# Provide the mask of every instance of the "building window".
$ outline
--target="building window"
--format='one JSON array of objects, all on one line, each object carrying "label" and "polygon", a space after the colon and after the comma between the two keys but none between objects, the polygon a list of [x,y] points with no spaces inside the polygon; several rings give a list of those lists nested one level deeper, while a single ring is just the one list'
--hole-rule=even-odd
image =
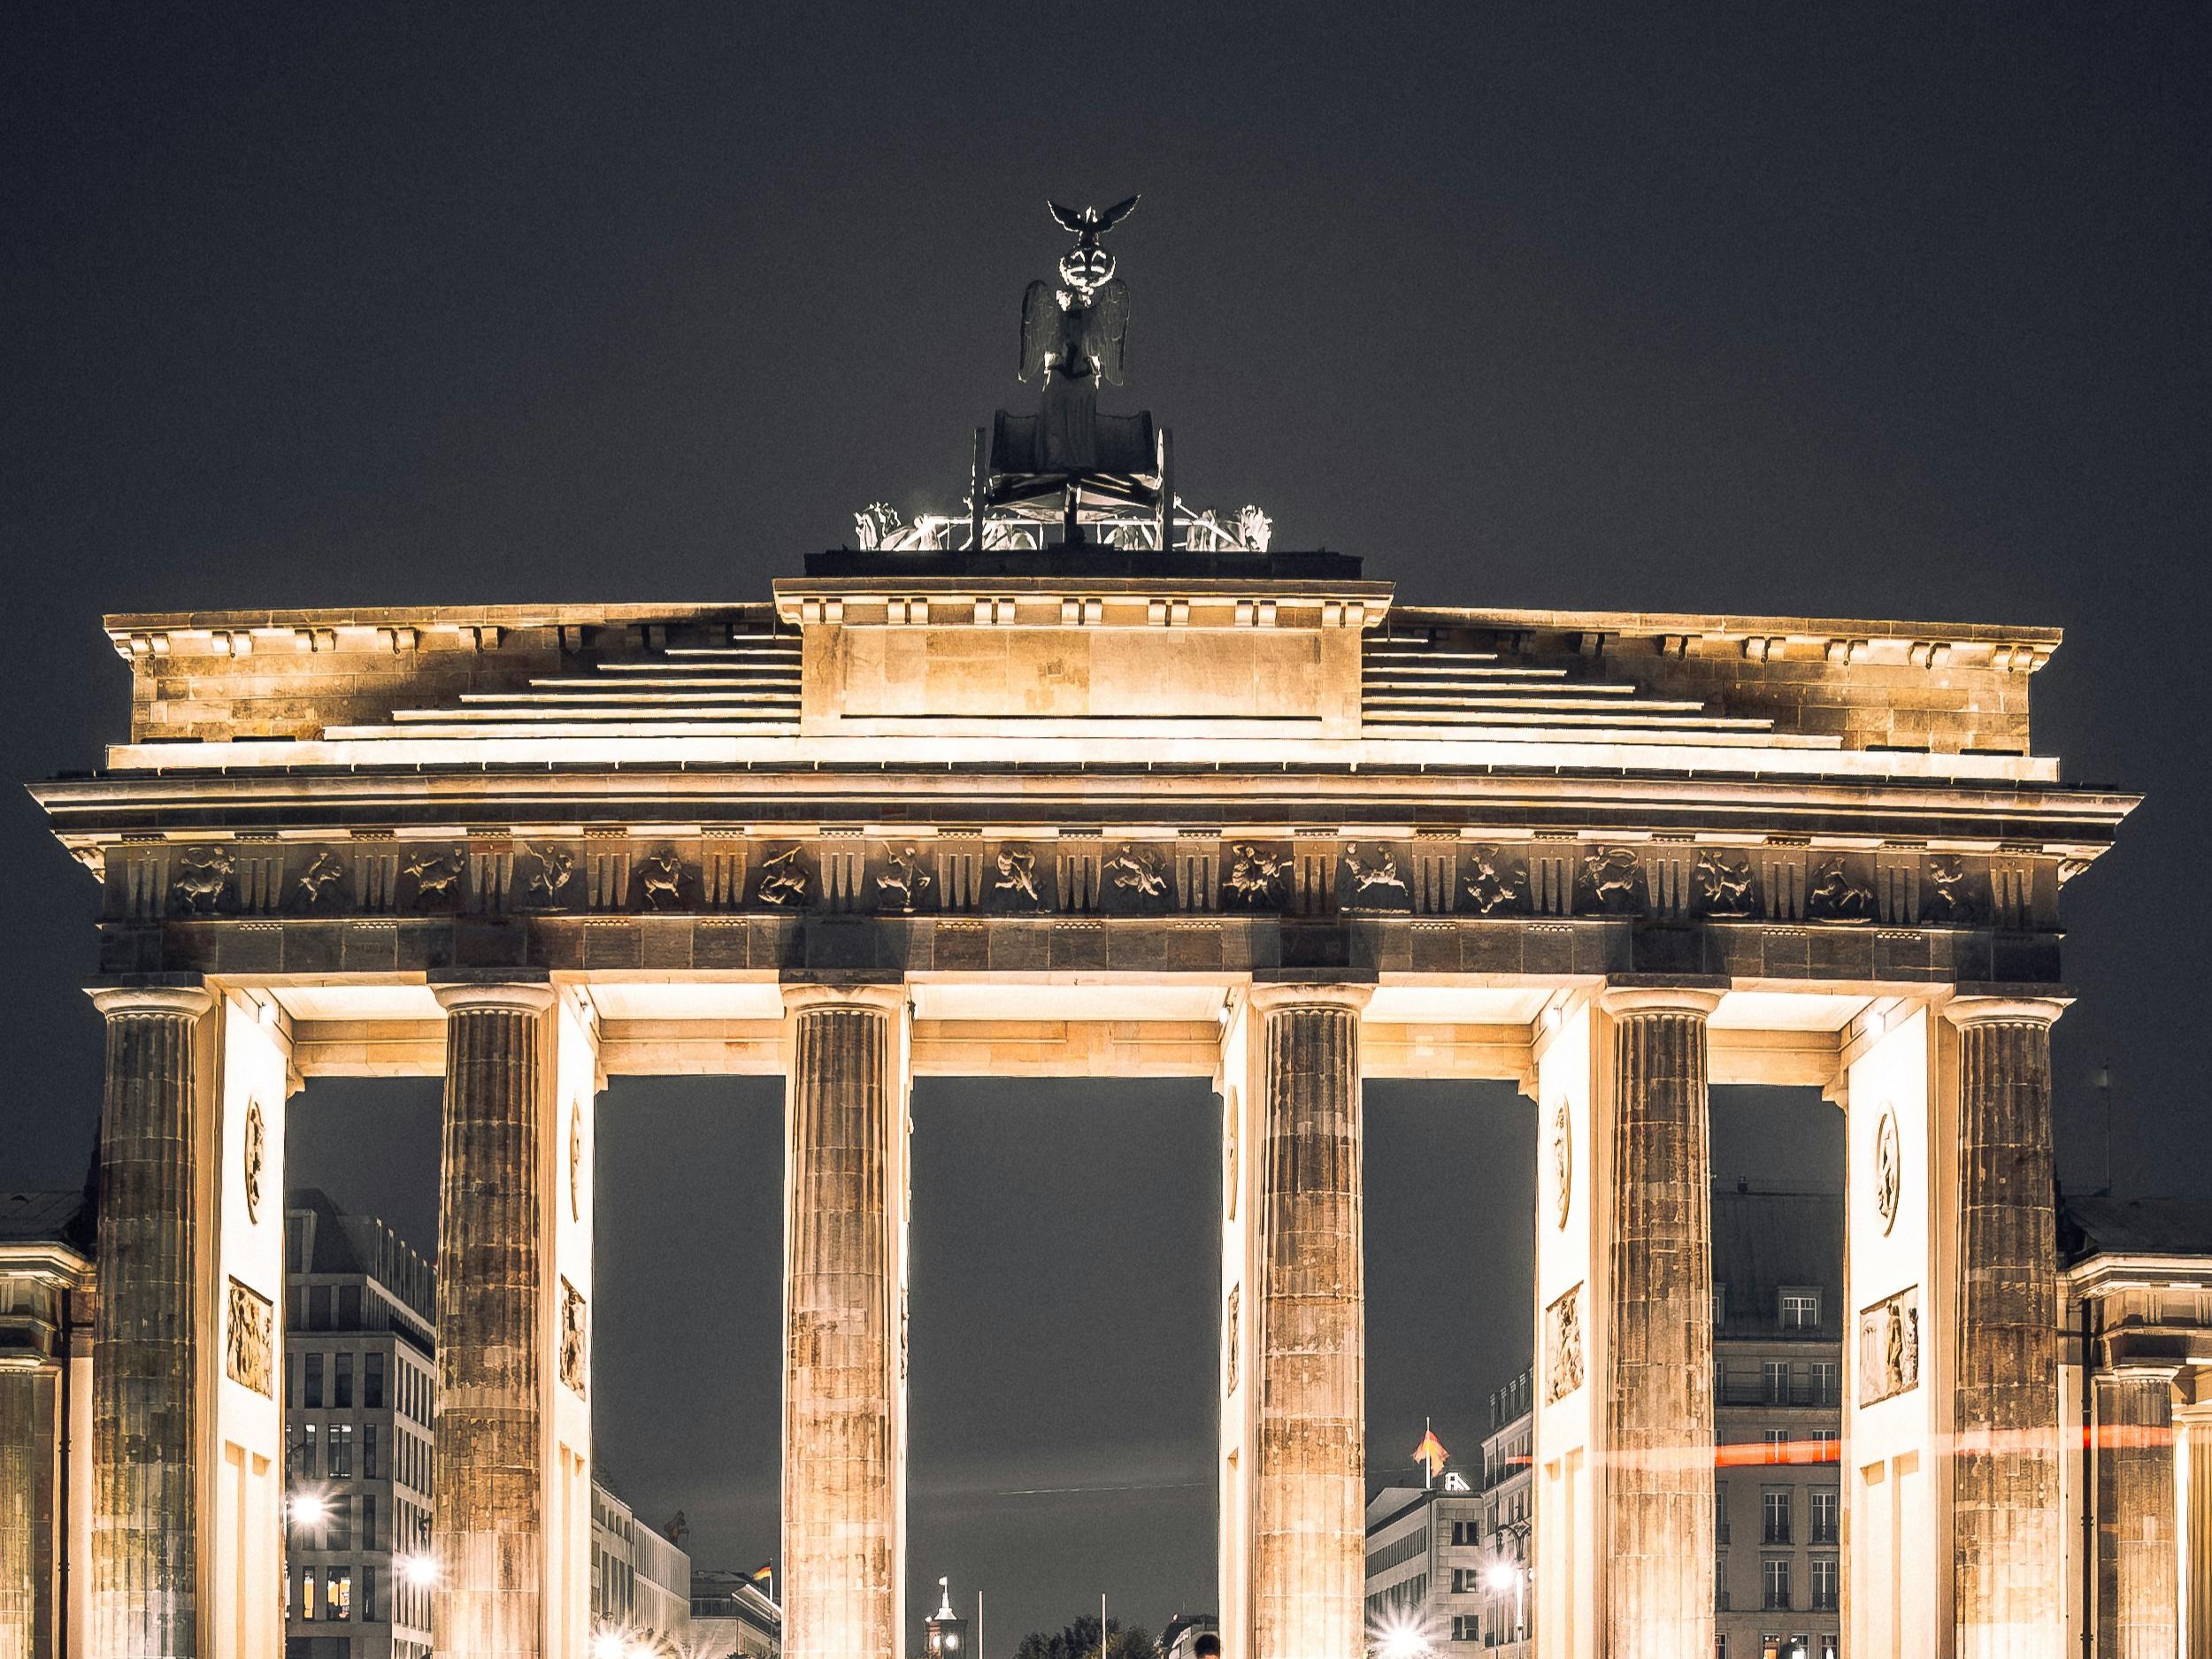
[{"label": "building window", "polygon": [[[374,1494],[364,1494],[361,1499],[361,1548],[373,1552],[379,1548],[377,1532],[377,1500]],[[365,1599],[367,1589],[365,1584]]]},{"label": "building window", "polygon": [[1763,1392],[1764,1402],[1770,1405],[1785,1405],[1789,1403],[1789,1379],[1790,1366],[1787,1361],[1769,1360],[1763,1363]]},{"label": "building window", "polygon": [[352,1571],[347,1568],[331,1568],[326,1574],[325,1600],[327,1617],[335,1620],[346,1620],[351,1617]]},{"label": "building window", "polygon": [[1839,1605],[1839,1560],[1832,1556],[1814,1556],[1811,1562],[1811,1592],[1813,1611],[1835,1612]]},{"label": "building window", "polygon": [[1716,1283],[1712,1287],[1710,1310],[1712,1325],[1717,1330],[1725,1325],[1727,1304],[1725,1283]]},{"label": "building window", "polygon": [[1816,1545],[1833,1545],[1839,1542],[1839,1489],[1828,1487],[1814,1487],[1810,1494],[1810,1542]]},{"label": "building window", "polygon": [[318,1579],[317,1571],[311,1567],[303,1570],[301,1581],[302,1588],[302,1618],[311,1621],[318,1617],[317,1601]]},{"label": "building window", "polygon": [[340,1353],[334,1356],[334,1367],[333,1406],[338,1409],[351,1409],[353,1402],[354,1356],[350,1353]]},{"label": "building window", "polygon": [[[377,1567],[373,1564],[364,1564],[360,1570],[361,1579],[360,1593],[360,1617],[365,1622],[378,1622],[382,1616],[378,1602],[379,1586]],[[373,1548],[373,1544],[365,1547]]]},{"label": "building window", "polygon": [[1816,1361],[1811,1363],[1812,1404],[1833,1407],[1839,1403],[1839,1366],[1835,1361]]},{"label": "building window", "polygon": [[324,1367],[324,1356],[319,1353],[310,1353],[304,1356],[304,1369],[302,1405],[309,1409],[320,1409],[322,1405]]},{"label": "building window", "polygon": [[1762,1559],[1763,1608],[1769,1610],[1786,1610],[1791,1607],[1790,1558],[1786,1556],[1771,1556]]},{"label": "building window", "polygon": [[350,1495],[342,1495],[330,1500],[327,1505],[327,1520],[323,1548],[332,1550],[349,1550],[353,1548],[352,1531],[353,1501]]},{"label": "building window", "polygon": [[333,1478],[350,1478],[352,1474],[352,1428],[350,1425],[331,1424],[328,1429],[326,1454],[328,1475]]},{"label": "building window", "polygon": [[1793,1542],[1793,1491],[1786,1487],[1769,1487],[1763,1491],[1763,1516],[1762,1543],[1768,1545],[1786,1545]]},{"label": "building window", "polygon": [[311,1479],[319,1475],[319,1466],[318,1455],[317,1425],[310,1421],[302,1425],[299,1454],[299,1471],[303,1476]]},{"label": "building window", "polygon": [[364,1409],[377,1409],[384,1406],[386,1357],[382,1353],[372,1352],[364,1356],[363,1403]]},{"label": "building window", "polygon": [[1723,1548],[1730,1542],[1727,1508],[1727,1482],[1716,1481],[1716,1543]]},{"label": "building window", "polygon": [[1766,1463],[1778,1464],[1788,1461],[1789,1430],[1786,1429],[1768,1428],[1762,1432],[1766,1450]]},{"label": "building window", "polygon": [[1796,1287],[1780,1291],[1780,1323],[1783,1330],[1817,1330],[1820,1325],[1820,1295],[1816,1289]]},{"label": "building window", "polygon": [[362,1475],[364,1479],[379,1479],[379,1425],[373,1423],[362,1425]]}]

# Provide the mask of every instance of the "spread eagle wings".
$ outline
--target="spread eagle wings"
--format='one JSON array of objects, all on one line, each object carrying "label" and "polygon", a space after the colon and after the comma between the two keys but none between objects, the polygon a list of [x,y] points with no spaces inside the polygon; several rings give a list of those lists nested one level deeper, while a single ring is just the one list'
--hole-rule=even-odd
[{"label": "spread eagle wings", "polygon": [[1090,209],[1072,209],[1054,202],[1048,202],[1048,211],[1063,229],[1079,236],[1089,232],[1103,234],[1134,209],[1140,198],[1133,196],[1102,211]]},{"label": "spread eagle wings", "polygon": [[1108,385],[1123,385],[1130,304],[1128,286],[1118,278],[1094,290],[1092,300],[1093,322],[1087,333],[1098,365],[1099,377]]},{"label": "spread eagle wings", "polygon": [[1059,349],[1060,337],[1059,307],[1052,285],[1041,280],[1031,281],[1025,291],[1023,304],[1021,353],[1017,379],[1025,382],[1047,371],[1047,359]]}]

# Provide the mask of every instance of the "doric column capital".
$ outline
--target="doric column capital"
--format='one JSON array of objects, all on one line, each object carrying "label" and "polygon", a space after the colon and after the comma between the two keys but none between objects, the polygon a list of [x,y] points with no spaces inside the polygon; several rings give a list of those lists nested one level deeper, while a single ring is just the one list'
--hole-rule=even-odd
[{"label": "doric column capital", "polygon": [[88,987],[88,995],[103,1015],[111,1018],[127,1016],[168,1015],[196,1018],[213,1006],[213,995],[194,975],[189,982],[111,984]]},{"label": "doric column capital", "polygon": [[1250,1009],[1257,1015],[1296,1008],[1338,1010],[1356,1015],[1365,1008],[1377,989],[1374,984],[1336,980],[1311,982],[1274,980],[1254,983],[1248,994]]},{"label": "doric column capital", "polygon": [[1617,976],[1608,980],[1598,995],[1598,1006],[1613,1018],[1650,1015],[1671,1015],[1707,1018],[1715,1011],[1727,987],[1725,980],[1704,978],[1671,979],[1646,979],[1642,976]]},{"label": "doric column capital", "polygon": [[2103,1369],[2103,1375],[2114,1381],[2145,1386],[2157,1385],[2170,1387],[2186,1367],[2178,1362],[2137,1357],[2122,1356],[2110,1361]]},{"label": "doric column capital", "polygon": [[1975,1025],[1999,1024],[2050,1025],[2067,1010],[2073,998],[2065,993],[2043,995],[1977,992],[1958,995],[1941,1004],[1945,1018],[1962,1029]]},{"label": "doric column capital", "polygon": [[430,988],[447,1014],[494,1011],[535,1013],[551,1009],[556,996],[551,985],[543,980],[518,978],[459,980],[432,984]]},{"label": "doric column capital", "polygon": [[789,1015],[833,1009],[876,1010],[890,1016],[897,1016],[909,1002],[909,991],[903,980],[825,979],[788,980],[779,986],[786,1012]]}]

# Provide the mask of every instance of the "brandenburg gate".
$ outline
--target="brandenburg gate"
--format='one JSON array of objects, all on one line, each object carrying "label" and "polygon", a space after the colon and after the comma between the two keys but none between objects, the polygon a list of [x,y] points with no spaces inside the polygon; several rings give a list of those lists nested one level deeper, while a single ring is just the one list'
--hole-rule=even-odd
[{"label": "brandenburg gate", "polygon": [[[131,728],[96,770],[36,788],[58,838],[102,886],[97,1004],[106,1018],[86,1609],[97,1659],[277,1659],[283,1650],[282,1193],[287,1102],[312,1076],[443,1076],[434,1558],[437,1649],[455,1659],[587,1659],[595,1099],[614,1075],[785,1076],[783,1580],[793,1659],[903,1655],[909,1093],[915,1076],[1204,1077],[1222,1102],[1219,1609],[1231,1659],[1352,1659],[1364,1650],[1362,1085],[1367,1078],[1514,1080],[1538,1110],[1534,1631],[1547,1659],[1710,1659],[1716,1542],[1707,1094],[1713,1083],[1817,1086],[1848,1114],[1844,1626],[1850,1654],[2058,1658],[2062,1559],[2049,1035],[2062,1009],[2060,889],[2107,848],[2131,798],[2068,786],[2031,744],[2029,688],[2059,636],[2008,625],[1407,606],[1348,555],[1269,550],[1267,521],[1185,510],[1151,419],[1055,407],[1050,349],[1044,410],[980,434],[967,515],[905,526],[885,509],[761,603],[395,608],[115,616],[106,628],[133,676]],[[1118,367],[1119,334],[1069,350]]]}]

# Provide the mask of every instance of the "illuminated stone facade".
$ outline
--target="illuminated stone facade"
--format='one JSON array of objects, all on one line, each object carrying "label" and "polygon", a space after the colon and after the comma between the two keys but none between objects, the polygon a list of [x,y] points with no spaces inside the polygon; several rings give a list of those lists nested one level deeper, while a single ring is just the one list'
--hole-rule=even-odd
[{"label": "illuminated stone facade", "polygon": [[1709,1654],[1712,1490],[1704,1091],[1716,1081],[1821,1085],[1851,1114],[1851,1310],[1914,1297],[1923,1354],[1915,1383],[1846,1414],[1854,1651],[2038,1655],[2061,1594],[2048,1462],[2031,1440],[2056,1424],[2034,1296],[2055,1286],[2048,1209],[2047,1024],[2059,1010],[2059,889],[2108,845],[2131,799],[2070,787],[2029,747],[2028,686],[2057,636],[2031,629],[1757,618],[1406,608],[1343,555],[1084,548],[1030,552],[833,554],[757,605],[493,607],[111,618],[109,634],[133,672],[132,728],[98,772],[39,788],[57,835],[103,885],[100,969],[111,1027],[103,1251],[134,1280],[104,1332],[93,1591],[104,1654],[273,1657],[274,1626],[224,1609],[279,1548],[257,1472],[280,1448],[253,1391],[217,1371],[223,1283],[272,1295],[246,1166],[280,1191],[284,1099],[311,1074],[447,1076],[444,1250],[472,1265],[441,1290],[440,1650],[458,1659],[585,1659],[593,1103],[609,1074],[788,1075],[786,1642],[795,1653],[875,1659],[903,1652],[905,1099],[913,1075],[1202,1076],[1224,1100],[1221,1608],[1225,1649],[1258,1659],[1349,1659],[1361,1650],[1363,1325],[1359,1095],[1366,1077],[1516,1079],[1540,1116],[1532,1629],[1545,1655]]}]

